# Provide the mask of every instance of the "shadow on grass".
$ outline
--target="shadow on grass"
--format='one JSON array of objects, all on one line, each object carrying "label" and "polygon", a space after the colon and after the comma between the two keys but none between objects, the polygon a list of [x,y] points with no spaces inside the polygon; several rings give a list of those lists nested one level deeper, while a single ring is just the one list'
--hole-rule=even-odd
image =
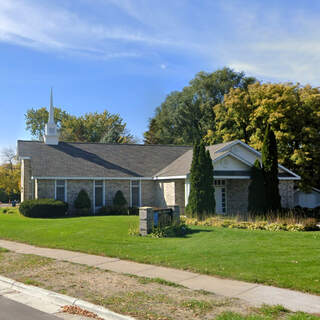
[{"label": "shadow on grass", "polygon": [[192,236],[192,235],[205,232],[206,233],[214,232],[214,230],[202,229],[190,229],[188,228],[187,232],[183,234],[184,233],[179,234],[169,233],[165,235],[165,238],[191,238]]}]

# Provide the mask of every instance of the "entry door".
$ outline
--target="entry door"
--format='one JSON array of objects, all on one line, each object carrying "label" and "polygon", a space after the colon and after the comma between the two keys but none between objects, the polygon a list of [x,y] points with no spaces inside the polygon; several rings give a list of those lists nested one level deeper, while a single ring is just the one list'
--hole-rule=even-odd
[{"label": "entry door", "polygon": [[226,191],[225,180],[215,180],[215,195],[216,209],[216,213],[219,214],[225,214],[226,212]]}]

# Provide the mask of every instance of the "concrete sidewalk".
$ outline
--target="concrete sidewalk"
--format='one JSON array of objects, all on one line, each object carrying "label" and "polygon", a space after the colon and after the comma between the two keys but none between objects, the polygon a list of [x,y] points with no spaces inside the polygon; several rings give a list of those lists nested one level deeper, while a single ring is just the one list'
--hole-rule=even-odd
[{"label": "concrete sidewalk", "polygon": [[257,306],[264,304],[276,305],[279,304],[293,311],[301,311],[311,313],[320,313],[320,296],[311,295],[296,291],[234,280],[224,279],[185,271],[122,260],[115,258],[105,257],[58,249],[41,248],[21,243],[11,242],[13,241],[0,240],[0,247],[20,253],[37,255],[41,256],[95,267],[106,270],[122,273],[126,273],[144,277],[157,278],[161,278],[182,285],[191,289],[204,290],[228,297],[243,299],[252,305]]}]

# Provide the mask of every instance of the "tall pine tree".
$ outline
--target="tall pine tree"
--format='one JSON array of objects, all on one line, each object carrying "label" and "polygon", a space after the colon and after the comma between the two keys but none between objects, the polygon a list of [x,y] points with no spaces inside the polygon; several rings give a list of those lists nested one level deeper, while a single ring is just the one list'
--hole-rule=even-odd
[{"label": "tall pine tree", "polygon": [[248,203],[248,211],[252,213],[257,214],[265,212],[267,207],[266,198],[266,193],[264,177],[263,171],[259,160],[257,158],[254,164],[251,169],[251,181],[249,186]]},{"label": "tall pine tree", "polygon": [[277,145],[274,133],[268,123],[265,133],[262,149],[262,163],[264,175],[266,194],[267,210],[272,211],[276,211],[281,209],[281,198],[279,192],[278,167],[278,158]]},{"label": "tall pine tree", "polygon": [[205,217],[214,213],[215,209],[214,187],[213,184],[213,169],[211,157],[209,152],[205,150],[205,146],[203,142],[195,142],[193,150],[193,158],[190,171],[190,192],[187,206],[186,211],[190,216],[198,218],[200,220],[204,219]]},{"label": "tall pine tree", "polygon": [[207,215],[213,215],[215,212],[215,205],[216,207],[215,199],[214,180],[213,175],[214,177],[214,170],[211,156],[209,150],[207,150],[206,153],[206,157],[207,163],[206,172],[207,184],[206,182],[207,189],[207,193],[206,191],[207,197],[207,205],[206,209],[207,211]]},{"label": "tall pine tree", "polygon": [[188,200],[188,204],[186,208],[186,212],[192,217],[197,217],[197,213],[199,210],[199,200],[200,180],[199,164],[198,166],[199,156],[199,142],[195,141],[193,148],[193,155],[190,172],[190,191]]}]

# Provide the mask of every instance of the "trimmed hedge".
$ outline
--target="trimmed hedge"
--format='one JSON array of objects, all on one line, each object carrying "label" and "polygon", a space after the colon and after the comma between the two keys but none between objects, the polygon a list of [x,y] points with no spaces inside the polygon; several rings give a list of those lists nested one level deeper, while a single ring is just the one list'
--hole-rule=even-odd
[{"label": "trimmed hedge", "polygon": [[90,209],[91,207],[91,201],[86,190],[82,189],[78,194],[74,202],[74,207],[77,209]]},{"label": "trimmed hedge", "polygon": [[35,200],[27,200],[21,203],[19,210],[22,215],[26,217],[39,218],[50,218],[61,217],[65,216],[68,209],[68,204],[64,202],[52,199],[39,199]]},{"label": "trimmed hedge", "polygon": [[119,209],[120,210],[125,210],[129,207],[128,206],[127,202],[121,190],[118,190],[115,195],[113,201],[113,205],[114,207]]}]

